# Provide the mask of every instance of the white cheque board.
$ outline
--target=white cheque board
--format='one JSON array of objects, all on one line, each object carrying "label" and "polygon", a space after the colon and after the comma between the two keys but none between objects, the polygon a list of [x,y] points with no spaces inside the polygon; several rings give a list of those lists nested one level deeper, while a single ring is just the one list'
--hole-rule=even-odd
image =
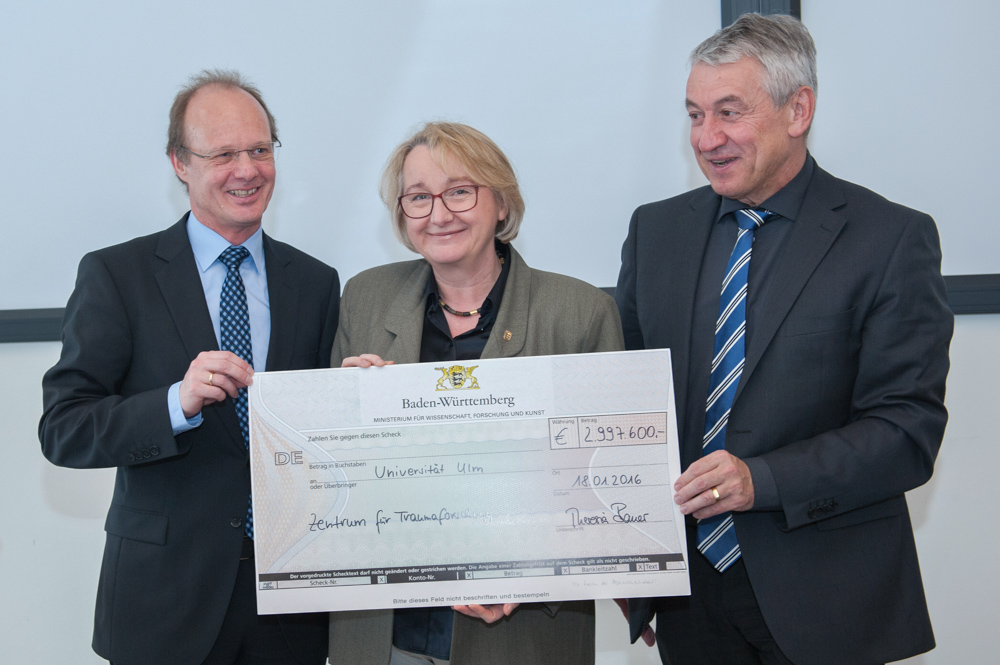
[{"label": "white cheque board", "polygon": [[672,485],[680,473],[669,350],[658,350],[484,360],[256,374],[250,390],[251,457],[258,609],[261,614],[357,609],[681,595],[689,593],[684,519],[672,500]]}]

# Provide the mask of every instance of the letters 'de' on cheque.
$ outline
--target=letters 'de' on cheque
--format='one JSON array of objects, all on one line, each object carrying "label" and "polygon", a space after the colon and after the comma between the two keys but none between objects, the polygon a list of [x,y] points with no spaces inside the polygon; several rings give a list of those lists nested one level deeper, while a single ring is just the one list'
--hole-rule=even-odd
[{"label": "letters 'de' on cheque", "polygon": [[251,458],[258,606],[260,614],[471,604],[686,595],[689,587],[683,517],[670,497],[680,469],[669,350],[654,350],[468,361],[463,364],[429,363],[360,368],[257,373],[250,389]]}]

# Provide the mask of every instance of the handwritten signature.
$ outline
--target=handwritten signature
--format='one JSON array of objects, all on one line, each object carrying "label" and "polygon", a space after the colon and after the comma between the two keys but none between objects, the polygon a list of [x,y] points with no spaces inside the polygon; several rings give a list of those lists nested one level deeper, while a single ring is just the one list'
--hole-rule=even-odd
[{"label": "handwritten signature", "polygon": [[584,526],[602,525],[618,523],[640,523],[648,521],[649,512],[638,514],[634,514],[627,512],[628,505],[621,502],[611,503],[610,507],[613,512],[609,517],[603,510],[599,514],[589,515],[581,515],[579,509],[574,507],[568,508],[565,512],[570,515],[573,528]]}]

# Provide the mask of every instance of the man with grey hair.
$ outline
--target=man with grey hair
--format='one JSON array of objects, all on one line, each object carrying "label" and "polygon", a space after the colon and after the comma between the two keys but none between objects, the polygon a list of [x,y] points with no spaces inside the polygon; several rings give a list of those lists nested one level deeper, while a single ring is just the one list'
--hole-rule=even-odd
[{"label": "man with grey hair", "polygon": [[339,283],[336,270],[262,233],[261,220],[274,188],[277,130],[261,95],[236,72],[205,71],[179,92],[171,109],[167,151],[176,175],[187,189],[191,210],[167,230],[86,254],[80,264],[76,286],[65,311],[62,356],[43,379],[44,410],[38,431],[44,455],[56,465],[77,468],[117,467],[115,489],[105,525],[106,543],[98,590],[93,649],[117,665],[274,664],[318,665],[327,661],[327,615],[257,616],[246,396],[254,371],[328,367],[339,311]]},{"label": "man with grey hair", "polygon": [[806,28],[793,17],[745,15],[694,49],[686,96],[692,147],[709,186],[636,209],[623,248],[617,294],[627,348],[671,348],[683,471],[671,496],[686,517],[692,596],[628,601],[631,636],[653,642],[648,623],[656,615],[656,638],[663,661],[674,665],[749,664],[843,665],[885,663],[928,651],[934,645],[904,493],[929,480],[948,416],[943,404],[953,323],[940,270],[939,241],[933,219],[823,172],[805,146],[816,103],[815,46]]}]

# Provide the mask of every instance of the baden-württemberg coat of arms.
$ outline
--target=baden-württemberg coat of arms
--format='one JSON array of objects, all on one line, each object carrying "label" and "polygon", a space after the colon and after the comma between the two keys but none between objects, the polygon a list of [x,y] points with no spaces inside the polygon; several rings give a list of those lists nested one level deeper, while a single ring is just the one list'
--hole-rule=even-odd
[{"label": "baden-w\u00fcrttemberg coat of arms", "polygon": [[438,380],[436,388],[437,391],[479,389],[478,379],[471,374],[478,366],[467,367],[459,365],[453,365],[449,367],[438,367],[434,369],[442,371],[442,375]]}]

